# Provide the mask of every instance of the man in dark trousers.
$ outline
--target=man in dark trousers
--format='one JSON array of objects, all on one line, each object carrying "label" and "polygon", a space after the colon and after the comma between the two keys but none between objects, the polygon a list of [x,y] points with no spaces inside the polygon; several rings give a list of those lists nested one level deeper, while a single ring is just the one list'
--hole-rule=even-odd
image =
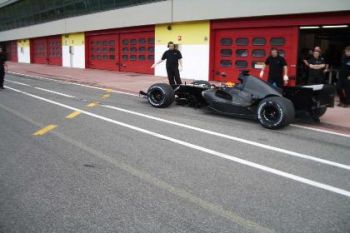
[{"label": "man in dark trousers", "polygon": [[4,52],[3,51],[3,50],[0,46],[0,89],[4,89],[4,84],[5,68],[6,64],[5,63],[7,60],[7,58]]},{"label": "man in dark trousers", "polygon": [[278,51],[276,48],[272,48],[271,51],[271,55],[267,58],[263,67],[260,73],[260,78],[262,78],[264,74],[264,70],[266,66],[269,66],[269,71],[268,82],[271,84],[283,89],[283,85],[287,85],[289,79],[288,76],[288,72],[287,63],[285,59],[281,56],[280,56]]},{"label": "man in dark trousers", "polygon": [[321,50],[316,49],[313,52],[313,57],[312,57],[307,61],[309,69],[309,77],[308,84],[312,85],[315,84],[323,84],[324,82],[324,71],[326,67],[326,63],[324,58],[321,56],[320,51]]},{"label": "man in dark trousers", "polygon": [[[159,64],[166,60],[166,67],[169,83],[170,85],[181,84],[182,84],[182,82],[180,76],[180,71],[181,69],[182,71],[182,55],[180,51],[175,48],[175,44],[173,42],[169,42],[168,45],[168,50],[164,52],[164,53],[160,61],[152,65],[152,68],[154,68]],[[179,71],[179,66],[180,68],[180,70]]]},{"label": "man in dark trousers", "polygon": [[345,47],[345,53],[343,58],[342,59],[341,67],[339,77],[339,79],[337,83],[337,92],[339,96],[340,102],[338,106],[344,107],[348,107],[350,104],[350,46]]}]

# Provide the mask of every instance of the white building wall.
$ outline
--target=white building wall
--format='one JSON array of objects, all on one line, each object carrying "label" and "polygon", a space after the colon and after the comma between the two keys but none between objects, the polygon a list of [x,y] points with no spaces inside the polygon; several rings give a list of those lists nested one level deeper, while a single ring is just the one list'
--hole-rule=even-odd
[{"label": "white building wall", "polygon": [[74,34],[66,34],[62,36],[62,66],[64,67],[81,68],[85,68],[85,37],[84,33],[76,33]]},{"label": "white building wall", "polygon": [[70,53],[70,46],[63,46],[62,49],[62,63],[63,67],[81,68],[85,68],[85,47],[84,45],[80,45],[78,46],[73,46],[73,54]]},{"label": "white building wall", "polygon": [[[181,78],[187,79],[204,80],[208,81],[209,73],[209,45],[181,45],[179,49],[181,51],[183,58],[183,70],[180,72]],[[167,77],[166,66],[166,61],[157,66],[155,70],[155,76],[162,76]],[[160,60],[163,54],[167,49],[167,45],[156,45],[155,50],[156,61]]]},{"label": "white building wall", "polygon": [[30,43],[28,39],[24,40],[21,40],[17,42],[17,48],[18,62],[21,63],[30,63],[30,47],[29,43]]}]

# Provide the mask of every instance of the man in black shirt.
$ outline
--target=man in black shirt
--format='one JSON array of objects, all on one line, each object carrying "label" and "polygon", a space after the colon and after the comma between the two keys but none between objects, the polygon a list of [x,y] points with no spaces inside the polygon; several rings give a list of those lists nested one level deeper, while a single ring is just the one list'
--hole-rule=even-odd
[{"label": "man in black shirt", "polygon": [[308,84],[312,85],[313,84],[320,84],[324,83],[324,71],[326,67],[326,63],[324,58],[320,56],[320,51],[318,50],[314,50],[313,55],[314,56],[307,61],[309,68],[309,77]]},{"label": "man in black shirt", "polygon": [[340,101],[339,106],[343,107],[347,107],[350,103],[350,46],[345,47],[345,56],[343,57],[339,76],[339,79],[337,83],[337,92],[339,96]]},{"label": "man in black shirt", "polygon": [[4,89],[4,85],[3,87],[4,82],[5,70],[5,65],[6,67],[5,63],[7,60],[7,58],[1,47],[0,48],[0,89]]},{"label": "man in black shirt", "polygon": [[168,50],[164,52],[164,53],[160,61],[152,65],[152,68],[154,68],[159,64],[166,60],[166,67],[169,83],[170,85],[181,84],[182,84],[181,77],[180,79],[180,74],[179,65],[181,70],[182,68],[182,55],[180,51],[176,49],[175,50],[175,45],[173,42],[169,42],[168,45]]},{"label": "man in black shirt", "polygon": [[271,55],[266,59],[265,64],[260,73],[260,78],[262,78],[264,74],[264,70],[266,65],[270,66],[269,67],[269,73],[268,82],[271,84],[276,86],[280,88],[283,88],[283,84],[287,84],[289,79],[288,78],[288,74],[287,76],[288,70],[286,60],[281,56],[280,56],[278,51],[276,48],[272,48],[271,51]]}]

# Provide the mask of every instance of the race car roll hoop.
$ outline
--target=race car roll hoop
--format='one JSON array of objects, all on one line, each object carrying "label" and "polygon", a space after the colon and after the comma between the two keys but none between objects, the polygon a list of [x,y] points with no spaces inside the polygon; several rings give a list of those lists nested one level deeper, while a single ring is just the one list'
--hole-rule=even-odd
[{"label": "race car roll hoop", "polygon": [[257,120],[263,127],[270,129],[277,129],[285,127],[294,121],[297,112],[307,112],[313,119],[317,120],[325,113],[327,108],[334,106],[335,88],[330,85],[319,85],[305,86],[287,87],[282,90],[275,87],[260,79],[250,75],[248,71],[243,71],[238,78],[239,84],[223,84],[220,86],[213,85],[206,81],[195,81],[191,84],[171,85],[163,83],[157,83],[150,86],[147,92],[140,91],[140,95],[145,97],[152,106],[158,108],[165,108],[169,106],[174,102],[178,104],[194,107],[206,107],[216,113],[230,116]]}]

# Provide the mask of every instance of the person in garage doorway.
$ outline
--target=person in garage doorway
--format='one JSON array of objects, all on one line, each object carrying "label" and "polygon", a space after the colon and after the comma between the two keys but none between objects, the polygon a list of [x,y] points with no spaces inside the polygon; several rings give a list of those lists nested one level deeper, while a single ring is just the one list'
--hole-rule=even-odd
[{"label": "person in garage doorway", "polygon": [[338,106],[344,107],[348,107],[350,104],[350,46],[345,47],[345,53],[343,58],[342,59],[341,67],[339,77],[339,79],[337,83],[337,92],[339,96],[340,102]]},{"label": "person in garage doorway", "polygon": [[309,77],[308,84],[312,85],[315,84],[323,84],[324,82],[324,71],[326,67],[326,63],[324,58],[321,55],[320,50],[316,49],[313,51],[313,55],[307,62],[309,69]]},{"label": "person in garage doorway", "polygon": [[4,89],[4,82],[5,70],[6,64],[5,64],[7,60],[6,54],[4,53],[2,48],[0,46],[0,89]]},{"label": "person in garage doorway", "polygon": [[180,76],[180,72],[182,69],[182,55],[180,51],[175,48],[175,44],[174,43],[170,41],[168,44],[168,50],[164,52],[164,53],[160,61],[152,65],[152,68],[154,68],[159,64],[166,60],[166,67],[169,83],[171,85],[173,85],[178,84],[176,85],[182,84],[182,82]]},{"label": "person in garage doorway", "polygon": [[287,85],[289,80],[288,76],[288,72],[287,63],[285,59],[281,56],[280,56],[278,51],[276,48],[272,48],[270,52],[271,52],[271,55],[267,58],[263,67],[260,73],[260,78],[262,78],[264,74],[264,70],[266,66],[269,66],[269,71],[268,82],[271,84],[280,88],[283,88],[283,85]]}]

